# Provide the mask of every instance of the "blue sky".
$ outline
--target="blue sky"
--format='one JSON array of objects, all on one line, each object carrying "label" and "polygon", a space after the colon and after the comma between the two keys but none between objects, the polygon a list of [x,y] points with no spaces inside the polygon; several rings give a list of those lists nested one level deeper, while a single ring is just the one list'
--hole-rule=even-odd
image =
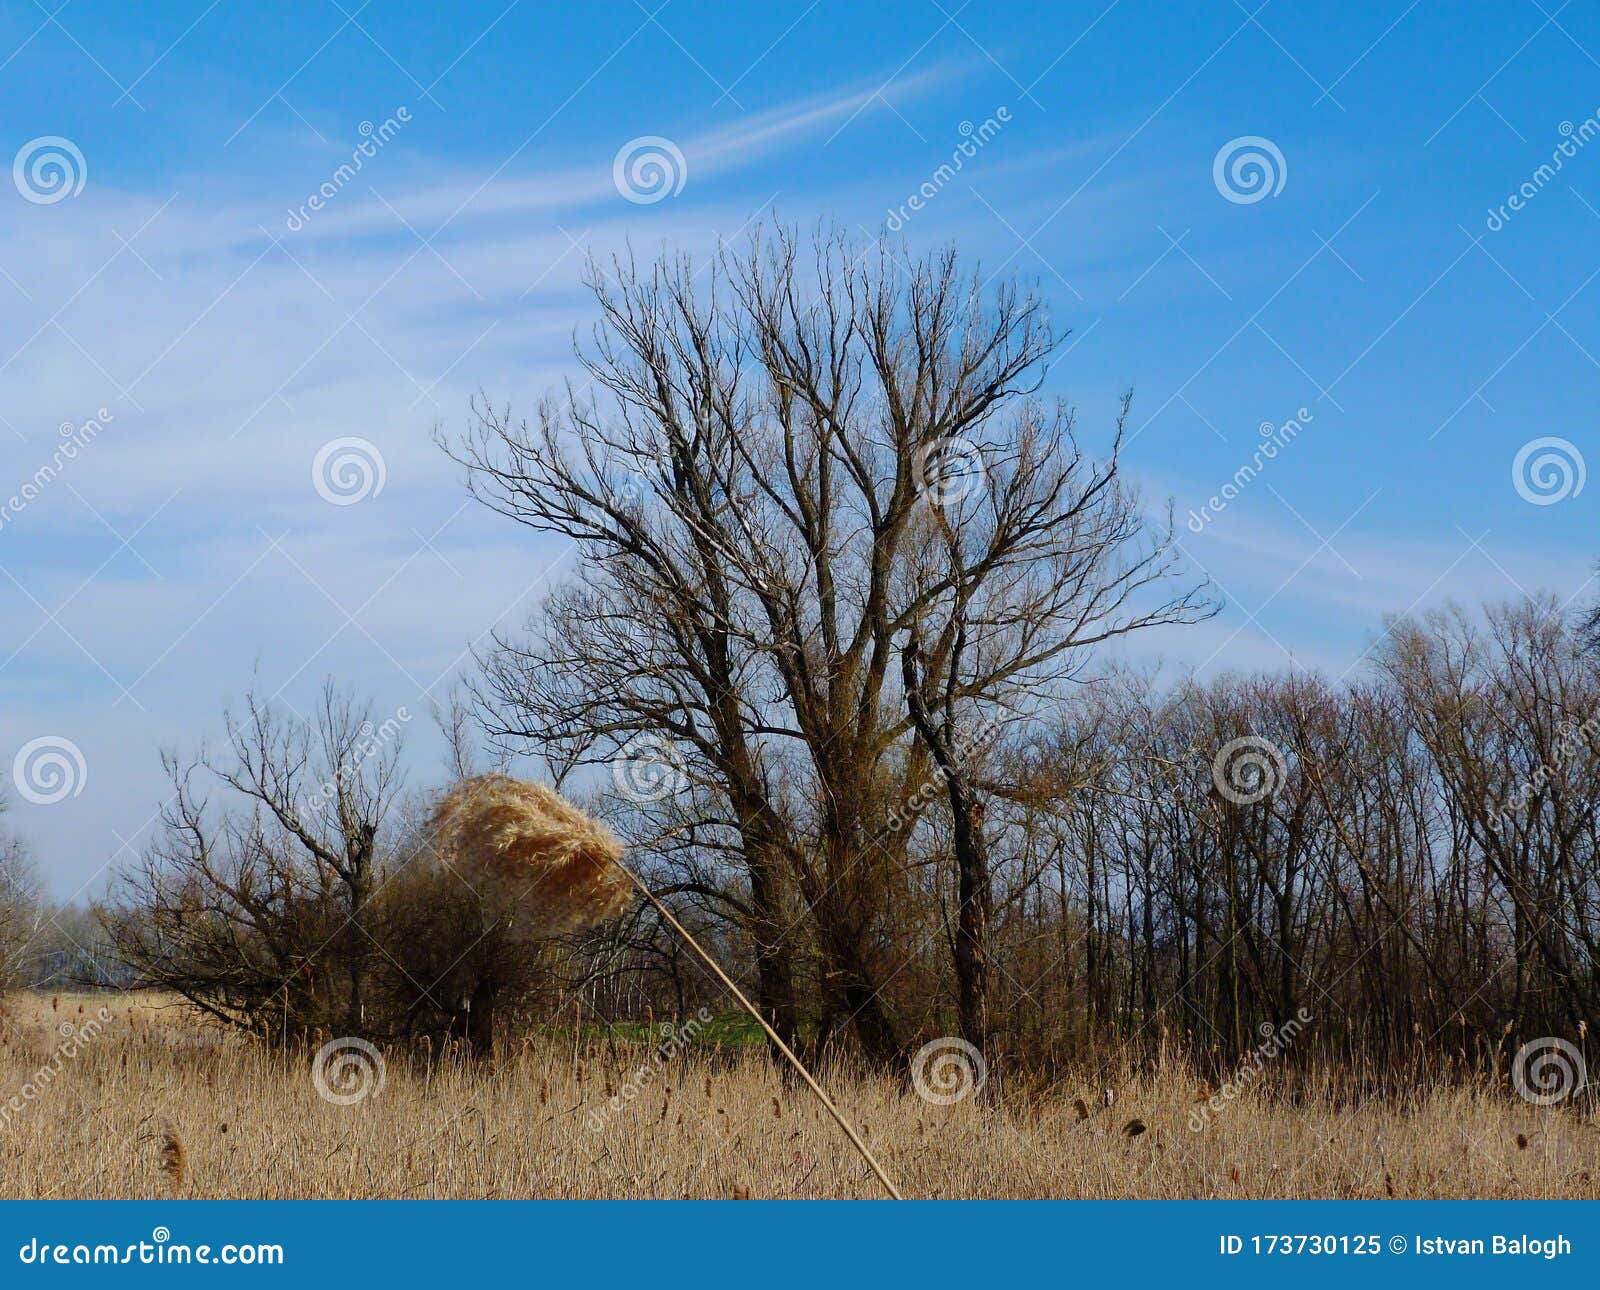
[{"label": "blue sky", "polygon": [[[1218,620],[1144,645],[1181,669],[1307,668],[1357,676],[1385,613],[1539,589],[1587,600],[1600,483],[1577,492],[1578,470],[1599,462],[1600,326],[1600,17],[1590,5],[1539,3],[1110,3],[989,6],[931,3],[480,5],[153,3],[139,4],[0,4],[0,159],[19,158],[0,203],[0,503],[56,458],[62,427],[109,415],[34,498],[0,516],[0,772],[37,740],[69,741],[83,759],[60,802],[9,795],[58,896],[75,894],[138,845],[163,797],[157,749],[217,739],[220,709],[253,683],[300,711],[327,675],[357,683],[381,713],[409,710],[413,782],[437,776],[439,747],[425,717],[491,627],[527,617],[559,551],[471,508],[431,433],[463,427],[474,391],[527,407],[568,373],[570,336],[591,314],[577,282],[584,249],[707,249],[762,215],[875,232],[987,120],[1000,126],[900,230],[915,251],[953,239],[986,270],[1035,278],[1070,340],[1050,384],[1077,404],[1088,443],[1100,444],[1121,390],[1136,390],[1127,463],[1154,511],[1172,497],[1181,523],[1254,458],[1262,425],[1310,414],[1298,436],[1183,544],[1227,598]],[[312,463],[330,440],[364,438],[382,458],[383,486],[353,505],[330,505],[313,485]],[[618,151],[643,136],[667,139],[682,157],[681,189],[644,205],[613,183]],[[369,136],[387,137],[319,210],[290,219]],[[1515,486],[1518,451],[1542,438],[1569,472]],[[1269,192],[1229,185],[1229,146],[1267,158]],[[67,196],[59,172],[27,164],[53,150],[67,162]]]}]

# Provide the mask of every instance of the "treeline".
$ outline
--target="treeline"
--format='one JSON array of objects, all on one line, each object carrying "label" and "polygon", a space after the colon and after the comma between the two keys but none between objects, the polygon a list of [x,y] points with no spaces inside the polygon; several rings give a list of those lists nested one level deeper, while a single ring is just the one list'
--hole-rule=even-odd
[{"label": "treeline", "polygon": [[[1554,600],[1525,600],[1475,617],[1453,612],[1393,625],[1375,649],[1370,678],[1339,686],[1311,676],[1233,677],[1164,695],[1132,684],[1092,701],[1061,730],[1052,778],[1067,777],[1078,791],[1043,795],[1035,812],[1010,812],[1006,830],[1018,839],[1013,927],[1004,940],[1018,962],[1003,978],[1035,985],[1015,991],[1004,1006],[1027,1047],[1052,1033],[1051,1013],[1121,1037],[1164,1026],[1200,1047],[1238,1052],[1265,1021],[1280,1026],[1304,1009],[1315,1017],[1317,1046],[1401,1059],[1421,1047],[1457,1052],[1513,1034],[1582,1036],[1600,1021],[1600,665],[1580,649]],[[1052,890],[1029,889],[1031,831],[1057,852]],[[1039,933],[1082,919],[1061,963],[1040,963]]]},{"label": "treeline", "polygon": [[[1441,1053],[1476,1061],[1531,1036],[1557,1035],[1583,1046],[1600,1020],[1600,665],[1552,598],[1391,624],[1359,681],[1339,685],[1311,675],[1235,676],[1169,691],[1130,675],[1097,684],[1041,729],[1027,722],[974,751],[994,880],[990,1004],[994,1056],[1024,1066],[1063,1062],[1109,1045],[1173,1043],[1225,1063],[1304,1011],[1314,1020],[1297,1042],[1302,1050],[1402,1067]],[[934,801],[917,810],[899,886],[883,894],[893,913],[874,955],[885,1010],[903,1045],[954,1029],[951,949],[960,894],[953,876],[949,814]],[[711,855],[687,851],[655,866],[658,883],[689,893],[703,921],[737,928],[725,912],[743,893],[717,889]],[[829,990],[827,957],[797,931],[790,945],[815,1034],[835,1034],[852,1020],[848,1003]]]},{"label": "treeline", "polygon": [[[524,420],[485,402],[465,434],[440,440],[483,504],[560,542],[566,564],[532,620],[489,641],[450,728],[457,775],[479,757],[548,779],[608,816],[654,890],[728,963],[777,1033],[803,1049],[898,1065],[930,1036],[957,1035],[999,1065],[1046,1067],[1109,1046],[1167,1043],[1222,1061],[1304,1012],[1295,1052],[1352,1053],[1399,1066],[1422,1051],[1478,1059],[1524,1033],[1584,1043],[1600,1015],[1595,817],[1600,693],[1591,629],[1545,600],[1390,625],[1349,684],[1297,674],[1172,687],[1112,670],[1108,652],[1127,637],[1162,628],[1167,645],[1217,605],[1162,520],[1152,520],[1121,466],[1122,418],[1088,451],[1071,409],[1037,394],[1060,345],[1040,302],[1021,286],[962,274],[953,251],[911,262],[900,249],[819,236],[809,250],[779,228],[698,268],[677,257],[591,269],[599,323],[576,354],[583,381]],[[342,1028],[384,1037],[460,1035],[490,1047],[480,1019],[663,1018],[727,1000],[646,906],[586,939],[535,944],[417,840],[429,795],[402,794],[394,745],[365,749],[362,710],[330,692],[309,730],[252,707],[219,764],[178,764],[164,832],[102,916],[138,976],[271,1037]]]}]

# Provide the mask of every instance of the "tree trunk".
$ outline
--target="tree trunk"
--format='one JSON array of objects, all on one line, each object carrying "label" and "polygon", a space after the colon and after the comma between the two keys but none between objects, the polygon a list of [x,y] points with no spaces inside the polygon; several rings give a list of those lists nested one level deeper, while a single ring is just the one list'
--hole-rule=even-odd
[{"label": "tree trunk", "polygon": [[485,1059],[493,1055],[497,1019],[498,985],[491,980],[483,979],[478,982],[471,997],[468,1010],[466,1036],[475,1057]]},{"label": "tree trunk", "polygon": [[[757,1004],[762,1014],[783,1042],[793,1049],[798,1041],[798,1016],[785,929],[775,891],[776,883],[765,859],[749,865],[753,914],[750,930],[754,943],[757,974]],[[772,1060],[782,1072],[789,1069],[777,1044],[769,1041]]]},{"label": "tree trunk", "polygon": [[959,775],[949,785],[954,824],[953,836],[958,882],[958,917],[954,962],[957,985],[957,1015],[962,1037],[988,1059],[990,1044],[988,1005],[989,977],[988,943],[992,914],[992,888],[988,858],[981,825],[982,812]]},{"label": "tree trunk", "polygon": [[[988,1010],[989,962],[989,930],[992,917],[992,885],[983,832],[983,809],[971,786],[965,754],[956,746],[953,709],[947,702],[942,721],[935,721],[929,712],[918,676],[920,652],[918,636],[914,630],[901,658],[908,710],[916,731],[932,755],[944,779],[952,817],[954,860],[957,874],[958,912],[954,962],[957,990],[957,1018],[962,1038],[975,1047],[986,1064],[990,1058],[990,1036]],[[959,660],[964,633],[958,632],[952,668]]]}]

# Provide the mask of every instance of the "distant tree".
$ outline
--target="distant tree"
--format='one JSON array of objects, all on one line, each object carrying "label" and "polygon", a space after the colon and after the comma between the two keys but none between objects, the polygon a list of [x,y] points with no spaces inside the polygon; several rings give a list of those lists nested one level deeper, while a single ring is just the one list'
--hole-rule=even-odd
[{"label": "distant tree", "polygon": [[[310,723],[286,719],[251,694],[242,719],[228,718],[229,755],[189,762],[163,757],[173,788],[156,842],[122,879],[99,913],[110,939],[141,985],[172,990],[221,1020],[280,1037],[324,1026],[359,1035],[367,1030],[368,981],[376,949],[368,929],[371,900],[380,876],[381,835],[399,791],[399,733],[329,685]],[[219,788],[226,802],[213,809],[208,793]]]},{"label": "distant tree", "polygon": [[25,981],[31,988],[68,990],[125,988],[131,979],[91,908],[76,902],[44,906],[37,932],[30,941],[25,956]]},{"label": "distant tree", "polygon": [[[1580,613],[1578,625],[1578,634],[1584,648],[1600,660],[1600,595],[1597,595],[1589,607]],[[1600,564],[1596,565],[1596,576],[1600,578]]]},{"label": "distant tree", "polygon": [[[400,719],[385,720],[330,684],[306,723],[248,694],[242,716],[227,718],[228,753],[187,762],[163,758],[173,786],[158,837],[97,908],[98,921],[124,972],[119,984],[171,991],[218,1020],[280,1043],[322,1033],[391,1041],[461,1039],[480,1055],[489,1053],[508,1025],[557,1008],[566,1000],[550,996],[552,981],[582,982],[588,974],[581,954],[531,928],[516,897],[489,881],[473,881],[431,845],[426,824],[432,801],[402,796]],[[453,767],[465,766],[465,742],[455,741]]]},{"label": "distant tree", "polygon": [[[0,989],[12,989],[29,983],[30,958],[44,917],[38,873],[24,840],[0,823]],[[9,809],[9,801],[0,794],[0,820]]]}]

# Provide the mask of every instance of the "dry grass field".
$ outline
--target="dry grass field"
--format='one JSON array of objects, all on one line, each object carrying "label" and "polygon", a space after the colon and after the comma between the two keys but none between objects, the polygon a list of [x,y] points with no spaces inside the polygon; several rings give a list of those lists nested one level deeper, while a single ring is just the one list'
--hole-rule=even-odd
[{"label": "dry grass field", "polygon": [[[783,1086],[757,1053],[714,1057],[689,1049],[656,1066],[646,1046],[539,1041],[489,1067],[389,1059],[382,1088],[349,1105],[332,1104],[315,1089],[308,1055],[291,1060],[219,1034],[158,997],[46,996],[10,1000],[0,1054],[0,1152],[0,1196],[7,1198],[180,1196],[201,1198],[570,1197],[848,1198],[880,1195],[878,1186],[807,1091]],[[1490,1088],[1443,1089],[1396,1100],[1339,1105],[1329,1096],[1286,1105],[1243,1094],[1197,1133],[1190,1128],[1199,1081],[1171,1068],[1113,1076],[1114,1105],[1104,1107],[1103,1080],[990,1107],[931,1104],[896,1082],[830,1073],[826,1081],[907,1197],[1220,1198],[1594,1198],[1600,1194],[1600,1126],[1590,1111],[1536,1108]],[[1080,1096],[1094,1107],[1086,1120],[1075,1104]],[[609,1109],[632,1083],[638,1095]]]}]

